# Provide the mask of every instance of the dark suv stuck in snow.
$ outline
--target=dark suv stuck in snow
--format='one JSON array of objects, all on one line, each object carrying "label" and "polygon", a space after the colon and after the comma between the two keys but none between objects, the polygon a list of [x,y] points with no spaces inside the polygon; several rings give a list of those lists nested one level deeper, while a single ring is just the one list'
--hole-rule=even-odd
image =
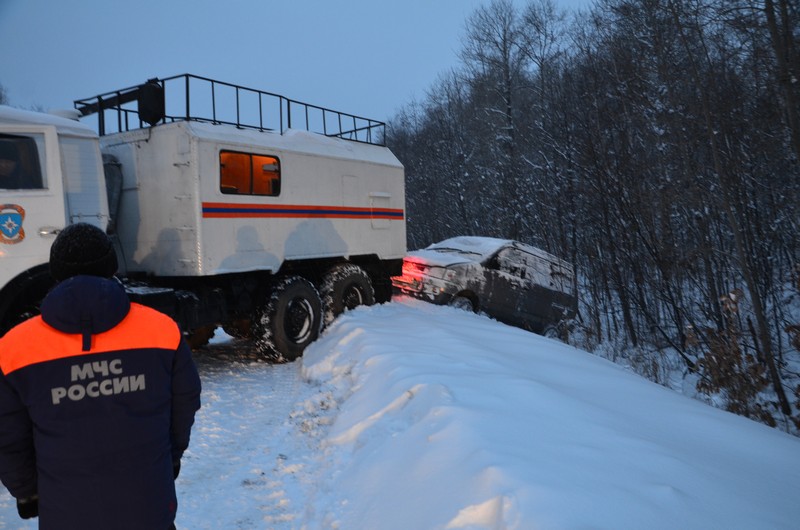
[{"label": "dark suv stuck in snow", "polygon": [[504,323],[549,336],[563,336],[565,322],[575,316],[577,308],[573,267],[565,261],[542,250],[516,241],[483,237],[464,236],[452,238],[408,254],[404,259],[402,275],[391,278],[396,291],[438,304],[448,304],[477,312],[482,312]]}]

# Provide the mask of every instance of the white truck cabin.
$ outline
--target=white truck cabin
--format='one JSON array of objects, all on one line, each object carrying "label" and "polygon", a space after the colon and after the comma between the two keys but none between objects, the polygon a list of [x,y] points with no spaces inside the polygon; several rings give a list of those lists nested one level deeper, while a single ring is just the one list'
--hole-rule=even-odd
[{"label": "white truck cabin", "polygon": [[[109,219],[102,163],[96,132],[80,122],[53,115],[0,106],[0,212],[0,315],[6,315],[12,305],[44,295],[51,283],[47,269],[50,247],[57,233],[68,224],[81,221],[93,224],[105,230]],[[20,307],[18,311],[26,314],[30,308]]]}]

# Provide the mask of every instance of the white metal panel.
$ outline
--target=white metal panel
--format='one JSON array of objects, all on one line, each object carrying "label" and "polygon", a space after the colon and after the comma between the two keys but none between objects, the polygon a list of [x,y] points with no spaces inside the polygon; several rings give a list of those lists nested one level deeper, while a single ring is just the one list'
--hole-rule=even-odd
[{"label": "white metal panel", "polygon": [[67,213],[71,223],[80,222],[91,223],[104,229],[108,222],[108,210],[107,197],[101,156],[96,139],[81,137],[59,135],[59,144],[61,155],[61,161],[67,205]]},{"label": "white metal panel", "polygon": [[[206,271],[217,273],[259,269],[275,270],[286,260],[373,254],[383,258],[400,258],[405,254],[404,183],[402,166],[386,147],[364,145],[307,133],[292,132],[285,136],[249,131],[237,131],[229,135],[222,128],[193,123],[193,129],[199,136],[199,160],[202,175],[201,190],[204,206],[221,206],[221,214],[204,210],[201,241]],[[277,197],[242,195],[224,195],[219,190],[219,171],[218,154],[221,148],[275,156],[281,160],[281,194]],[[391,221],[392,230],[376,231],[372,211],[375,206],[373,195],[398,212],[398,220]]]},{"label": "white metal panel", "polygon": [[[257,270],[277,270],[284,260],[371,254],[384,258],[401,258],[405,253],[404,192],[403,167],[387,148],[292,131],[283,135],[186,121],[150,128],[145,135],[140,131],[118,134],[102,139],[107,148],[121,159],[126,183],[122,201],[120,229],[129,269],[161,275],[198,275]],[[219,187],[219,150],[231,150],[279,157],[281,165],[281,192],[278,197],[222,194]],[[376,207],[382,214],[376,223]]]},{"label": "white metal panel", "polygon": [[146,272],[161,276],[193,276],[202,274],[198,257],[199,247],[197,239],[199,205],[197,201],[198,175],[192,147],[192,138],[188,136],[184,124],[147,129],[144,135],[139,131],[118,134],[103,139],[104,150],[116,156],[121,163],[124,180],[118,223],[123,254],[129,272]]},{"label": "white metal panel", "polygon": [[[401,258],[405,253],[405,224],[403,218],[404,197],[402,166],[378,164],[369,160],[341,158],[255,145],[237,146],[239,150],[277,156],[281,159],[282,176],[280,197],[237,195],[224,195],[218,190],[218,153],[220,148],[233,149],[231,145],[200,141],[200,162],[203,174],[211,177],[202,181],[203,204],[221,205],[226,217],[212,217],[207,211],[203,219],[203,257],[210,272],[231,272],[256,268],[274,270],[285,260],[374,254],[382,258]],[[396,210],[398,218],[394,220],[376,219],[373,214],[376,207]],[[244,234],[249,234],[250,247],[259,249],[255,252],[242,250],[249,247],[243,244]]]},{"label": "white metal panel", "polygon": [[55,127],[59,134],[66,134],[90,138],[97,138],[97,133],[89,126],[74,120],[67,119],[59,116],[9,107],[4,105],[0,105],[0,123],[21,125],[25,126],[32,125],[46,125]]}]

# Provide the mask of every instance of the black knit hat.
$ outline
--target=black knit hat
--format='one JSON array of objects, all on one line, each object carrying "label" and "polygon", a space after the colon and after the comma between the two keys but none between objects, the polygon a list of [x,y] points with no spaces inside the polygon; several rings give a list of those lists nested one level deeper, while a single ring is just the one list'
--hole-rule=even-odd
[{"label": "black knit hat", "polygon": [[53,243],[50,250],[50,271],[53,278],[59,282],[76,275],[90,275],[110,278],[116,273],[118,265],[116,254],[111,240],[101,229],[86,223],[77,223],[68,226],[61,231]]}]

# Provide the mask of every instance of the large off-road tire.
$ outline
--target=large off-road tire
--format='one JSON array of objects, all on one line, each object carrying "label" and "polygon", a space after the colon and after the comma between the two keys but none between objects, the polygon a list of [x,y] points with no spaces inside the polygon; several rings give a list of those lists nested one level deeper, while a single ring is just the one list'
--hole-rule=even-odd
[{"label": "large off-road tire", "polygon": [[253,337],[260,352],[272,360],[281,361],[293,361],[302,355],[306,347],[319,337],[321,326],[321,313],[322,303],[318,292],[311,282],[299,276],[290,276],[279,279],[274,285],[270,297],[266,305],[254,315],[252,322]]},{"label": "large off-road tire", "polygon": [[187,342],[192,350],[198,349],[208,344],[211,338],[214,336],[216,327],[215,325],[207,325],[193,330],[186,338]]},{"label": "large off-road tire", "polygon": [[375,301],[375,292],[369,276],[361,267],[351,263],[337,264],[327,271],[323,276],[320,287],[320,294],[322,299],[324,320],[322,325],[327,326],[339,315],[345,311],[352,309],[360,305],[373,305]]},{"label": "large off-road tire", "polygon": [[223,331],[232,337],[240,339],[249,338],[251,335],[251,323],[250,319],[239,319],[228,322],[222,324]]}]

